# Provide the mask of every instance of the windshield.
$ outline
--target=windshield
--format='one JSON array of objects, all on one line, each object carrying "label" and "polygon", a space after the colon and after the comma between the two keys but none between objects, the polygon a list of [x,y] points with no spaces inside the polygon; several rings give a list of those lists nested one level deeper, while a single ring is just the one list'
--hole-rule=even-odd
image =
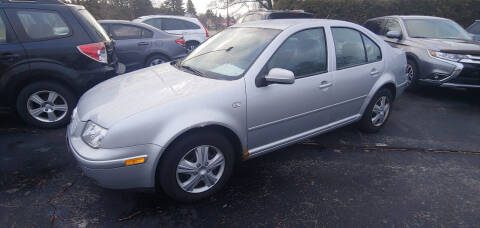
[{"label": "windshield", "polygon": [[179,66],[196,74],[202,76],[219,79],[235,79],[241,77],[261,53],[268,44],[273,40],[276,35],[280,33],[280,30],[260,28],[230,28],[207,40],[207,41],[196,49],[181,62]]},{"label": "windshield", "polygon": [[468,34],[461,26],[454,22],[450,20],[444,19],[404,19],[407,31],[409,36],[413,38],[426,38],[449,39],[453,39],[470,40],[472,39]]}]

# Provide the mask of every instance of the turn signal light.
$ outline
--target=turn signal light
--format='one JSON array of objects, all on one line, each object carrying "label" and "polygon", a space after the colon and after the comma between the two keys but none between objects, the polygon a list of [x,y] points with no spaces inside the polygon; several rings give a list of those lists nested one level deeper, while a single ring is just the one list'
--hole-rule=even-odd
[{"label": "turn signal light", "polygon": [[130,159],[125,161],[125,165],[128,166],[140,164],[144,163],[146,160],[146,158],[144,157],[140,157],[142,158],[138,158]]}]

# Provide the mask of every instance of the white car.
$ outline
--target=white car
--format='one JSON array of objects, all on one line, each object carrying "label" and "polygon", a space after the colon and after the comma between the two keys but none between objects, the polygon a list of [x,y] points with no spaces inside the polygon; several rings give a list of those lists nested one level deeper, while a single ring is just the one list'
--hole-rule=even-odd
[{"label": "white car", "polygon": [[169,33],[173,34],[182,35],[185,41],[186,48],[190,52],[193,50],[206,40],[207,40],[209,36],[208,31],[204,25],[196,18],[182,16],[160,15],[153,15],[149,16],[142,16],[132,21],[142,23],[148,24]]}]

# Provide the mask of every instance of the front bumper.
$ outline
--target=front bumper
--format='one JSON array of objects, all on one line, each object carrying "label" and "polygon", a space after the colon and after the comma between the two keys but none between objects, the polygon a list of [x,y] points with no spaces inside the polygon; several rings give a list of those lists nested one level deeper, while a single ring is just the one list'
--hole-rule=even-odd
[{"label": "front bumper", "polygon": [[422,67],[429,69],[423,77],[419,79],[420,83],[430,85],[444,87],[450,87],[473,88],[480,88],[480,62],[472,61],[474,62],[466,61],[455,62],[432,57],[436,62],[432,62],[429,67],[424,66]]},{"label": "front bumper", "polygon": [[[123,148],[107,149],[93,149],[81,140],[80,133],[83,128],[84,124],[78,123],[68,125],[67,132],[67,142],[68,148],[74,156],[86,176],[91,178],[99,185],[106,188],[117,189],[153,188],[155,184],[156,162],[157,154],[161,151],[161,147],[153,144],[141,145]],[[145,157],[146,161],[142,164],[126,166],[124,161],[139,157]],[[76,121],[73,117],[71,121]]]}]

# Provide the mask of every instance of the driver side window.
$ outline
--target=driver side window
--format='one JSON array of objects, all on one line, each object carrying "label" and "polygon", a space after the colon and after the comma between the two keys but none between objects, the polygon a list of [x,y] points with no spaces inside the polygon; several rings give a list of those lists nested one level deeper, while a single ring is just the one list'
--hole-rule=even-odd
[{"label": "driver side window", "polygon": [[325,35],[323,28],[316,28],[314,29],[310,29],[298,32],[288,38],[273,55],[267,64],[267,72],[274,68],[280,68],[292,71],[296,78],[300,78],[322,73],[327,71],[327,53]]}]

